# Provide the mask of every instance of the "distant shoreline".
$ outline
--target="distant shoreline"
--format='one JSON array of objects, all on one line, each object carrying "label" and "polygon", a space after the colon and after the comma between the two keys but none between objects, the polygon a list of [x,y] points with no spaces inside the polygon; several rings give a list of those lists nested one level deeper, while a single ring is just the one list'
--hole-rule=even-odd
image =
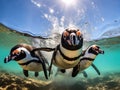
[{"label": "distant shoreline", "polygon": [[[0,26],[1,26],[7,29],[12,32],[17,33],[24,36],[36,38],[43,39],[52,39],[48,37],[46,37],[46,38],[41,36],[35,35],[29,32],[22,32],[18,31],[6,26],[7,25],[5,25],[1,23],[0,22]],[[97,39],[91,40],[90,39],[90,42],[94,42],[95,41],[96,42],[100,40],[109,39],[115,38],[119,38],[120,36],[115,36],[111,37],[108,37],[104,38],[106,37]],[[88,42],[89,42],[89,41],[85,41]]]},{"label": "distant shoreline", "polygon": [[33,33],[27,32],[22,32],[18,31],[6,26],[7,25],[5,25],[1,23],[0,22],[0,27],[2,27],[6,28],[6,30],[19,34],[23,36],[31,37],[35,38],[44,39],[48,39],[50,38],[45,38],[41,36],[37,36],[32,34]]}]

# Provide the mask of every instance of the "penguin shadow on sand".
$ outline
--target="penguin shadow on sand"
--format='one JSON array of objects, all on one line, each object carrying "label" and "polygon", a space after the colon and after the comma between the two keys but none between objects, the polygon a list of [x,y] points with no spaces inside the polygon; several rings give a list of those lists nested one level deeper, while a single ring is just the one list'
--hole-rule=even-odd
[{"label": "penguin shadow on sand", "polygon": [[11,48],[10,53],[4,60],[4,63],[8,63],[9,62],[12,60],[16,61],[21,67],[23,69],[23,73],[27,78],[29,75],[29,73],[27,72],[32,71],[36,73],[34,74],[36,78],[38,76],[40,71],[43,71],[46,79],[48,79],[47,71],[49,67],[49,63],[48,62],[41,52],[38,50],[43,50],[48,51],[52,49],[53,48],[40,48],[36,49],[36,48],[30,45],[23,43],[21,44],[15,45],[15,46]]}]

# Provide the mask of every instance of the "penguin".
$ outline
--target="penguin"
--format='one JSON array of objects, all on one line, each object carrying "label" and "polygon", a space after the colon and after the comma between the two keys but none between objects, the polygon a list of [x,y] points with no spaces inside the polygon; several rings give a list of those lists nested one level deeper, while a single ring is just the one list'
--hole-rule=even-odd
[{"label": "penguin", "polygon": [[52,63],[53,64],[64,71],[66,69],[75,67],[79,62],[82,50],[83,42],[83,36],[81,32],[78,28],[68,28],[64,30],[61,37],[61,41],[60,44],[57,45],[53,53],[50,65],[49,71],[49,75],[50,77],[50,72],[52,67]]},{"label": "penguin", "polygon": [[100,46],[96,45],[92,45],[90,46],[86,49],[86,50],[81,53],[81,57],[79,63],[73,68],[72,77],[75,77],[76,76],[78,72],[80,72],[84,70],[90,66],[91,66],[95,69],[99,76],[100,74],[100,73],[96,66],[93,64],[93,62],[98,54],[104,54],[104,51],[100,49]]},{"label": "penguin", "polygon": [[86,72],[85,73],[85,69],[89,67],[90,66],[92,66],[94,68],[98,75],[100,75],[100,71],[98,69],[93,63],[93,62],[98,54],[104,54],[104,51],[100,49],[101,48],[97,45],[92,45],[90,46],[85,50],[81,53],[81,55],[79,63],[74,67],[69,69],[63,70],[58,70],[57,73],[59,72],[64,73],[66,73],[67,70],[69,70],[72,77],[76,77],[79,72],[83,73],[83,76],[86,77],[88,76]]},{"label": "penguin", "polygon": [[[42,54],[42,53],[36,50],[36,48],[30,45],[23,43],[22,44],[18,44],[14,46],[11,50],[9,55],[4,59],[4,63],[11,62],[9,61],[14,60],[23,68],[23,72],[26,77],[27,77],[29,76],[28,71],[34,71],[35,73],[36,78],[38,76],[38,72],[43,71],[44,71],[45,78],[48,79],[47,73],[47,69],[46,65],[48,66],[49,64],[45,58]],[[43,51],[44,49],[47,50],[46,48],[42,48]]]}]

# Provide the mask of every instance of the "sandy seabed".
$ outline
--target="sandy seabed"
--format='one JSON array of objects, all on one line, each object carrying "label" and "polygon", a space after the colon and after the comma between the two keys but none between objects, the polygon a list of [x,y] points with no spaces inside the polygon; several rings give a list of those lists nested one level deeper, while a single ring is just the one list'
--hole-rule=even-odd
[{"label": "sandy seabed", "polygon": [[4,72],[0,72],[0,90],[120,90],[120,73],[110,74],[103,77],[97,77],[92,79],[88,79],[90,78],[83,80],[85,79],[77,80],[75,83],[71,84],[65,84],[60,82],[48,80],[46,81],[37,80],[29,78],[25,78],[20,76],[11,74]]}]

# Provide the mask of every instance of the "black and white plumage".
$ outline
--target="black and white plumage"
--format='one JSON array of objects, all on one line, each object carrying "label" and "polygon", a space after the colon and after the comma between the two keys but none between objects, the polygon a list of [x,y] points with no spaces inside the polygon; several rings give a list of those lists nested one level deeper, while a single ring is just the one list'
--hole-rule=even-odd
[{"label": "black and white plumage", "polygon": [[6,63],[12,60],[18,61],[17,62],[23,69],[23,71],[24,75],[28,77],[28,71],[34,71],[35,73],[36,78],[38,76],[38,72],[43,71],[44,71],[44,76],[45,74],[46,79],[48,79],[47,74],[47,70],[46,65],[48,65],[48,63],[44,56],[43,56],[41,52],[33,50],[36,48],[32,46],[27,44],[19,44],[15,46],[11,49],[9,56],[8,56],[4,59],[4,63]]},{"label": "black and white plumage", "polygon": [[79,63],[73,68],[64,70],[65,71],[57,70],[59,71],[63,73],[64,73],[68,70],[69,70],[73,78],[74,77],[80,72],[83,72],[83,74],[86,78],[87,76],[87,75],[85,71],[84,70],[90,66],[92,66],[100,76],[100,73],[96,66],[93,64],[93,62],[98,54],[104,54],[104,51],[100,49],[101,48],[97,45],[91,45],[91,46],[86,49],[86,50],[81,53],[81,55]]},{"label": "black and white plumage", "polygon": [[68,28],[62,33],[61,42],[55,49],[53,53],[52,59],[51,60],[50,69],[51,71],[52,63],[56,66],[61,69],[66,69],[75,67],[78,63],[79,62],[82,50],[81,47],[82,49],[83,43],[83,38],[82,34],[80,30],[75,28]]}]

